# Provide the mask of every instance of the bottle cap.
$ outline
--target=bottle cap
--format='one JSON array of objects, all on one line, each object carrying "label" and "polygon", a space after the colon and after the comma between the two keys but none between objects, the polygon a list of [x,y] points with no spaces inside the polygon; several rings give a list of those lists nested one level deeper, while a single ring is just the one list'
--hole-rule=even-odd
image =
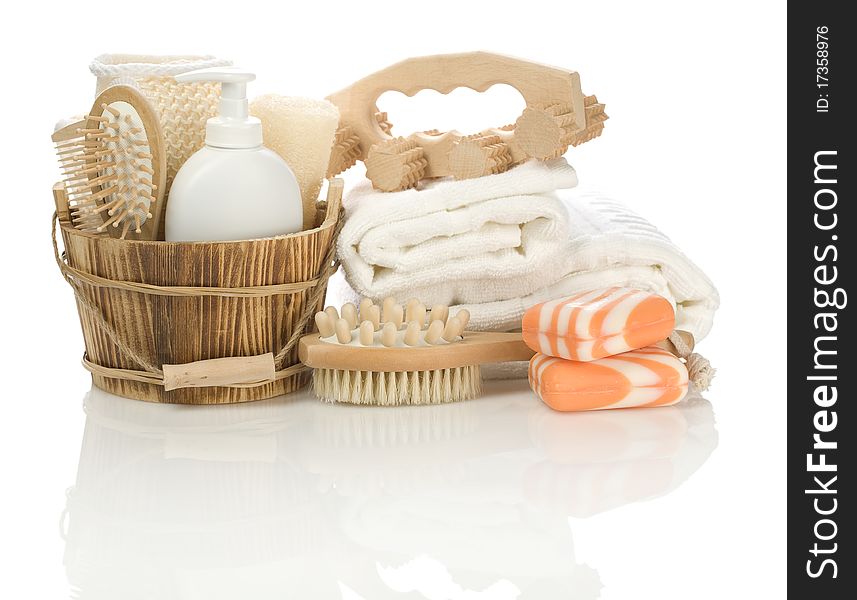
[{"label": "bottle cap", "polygon": [[213,67],[186,72],[175,76],[175,80],[181,83],[209,81],[221,83],[221,97],[219,105],[219,115],[208,120],[206,124],[206,133],[205,144],[212,147],[232,149],[255,148],[263,144],[261,120],[249,115],[246,84],[256,78],[255,74],[236,67]]}]

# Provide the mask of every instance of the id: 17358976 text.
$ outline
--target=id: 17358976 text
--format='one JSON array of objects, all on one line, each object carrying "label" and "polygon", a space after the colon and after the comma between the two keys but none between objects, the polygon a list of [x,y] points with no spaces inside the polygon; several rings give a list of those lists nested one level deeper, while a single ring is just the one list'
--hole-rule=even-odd
[{"label": "id: 17358976 text", "polygon": [[829,112],[830,101],[829,96],[829,40],[828,35],[829,29],[827,25],[816,27],[816,84],[818,91],[818,97],[816,101],[816,112],[825,113]]}]

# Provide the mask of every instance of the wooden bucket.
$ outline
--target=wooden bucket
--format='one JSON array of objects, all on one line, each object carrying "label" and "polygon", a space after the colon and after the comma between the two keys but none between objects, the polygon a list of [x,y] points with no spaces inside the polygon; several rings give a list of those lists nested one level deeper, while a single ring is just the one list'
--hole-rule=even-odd
[{"label": "wooden bucket", "polygon": [[319,202],[317,227],[291,235],[239,242],[172,242],[123,240],[81,232],[64,222],[60,226],[65,252],[60,256],[54,235],[57,263],[75,292],[86,351],[82,364],[92,373],[93,383],[103,390],[129,398],[155,402],[190,404],[218,404],[258,400],[298,390],[309,382],[309,371],[299,363],[297,339],[314,328],[313,314],[323,306],[328,276],[335,270],[335,241],[341,222],[342,180],[332,180],[326,202]]}]

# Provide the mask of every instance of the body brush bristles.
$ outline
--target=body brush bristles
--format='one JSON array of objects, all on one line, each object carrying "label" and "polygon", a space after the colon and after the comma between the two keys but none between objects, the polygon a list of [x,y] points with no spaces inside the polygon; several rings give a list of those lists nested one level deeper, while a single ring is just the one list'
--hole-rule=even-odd
[{"label": "body brush bristles", "polygon": [[481,368],[476,365],[441,370],[404,372],[348,371],[333,369],[315,369],[313,375],[313,384],[315,393],[320,399],[330,402],[341,402],[354,404],[390,406],[446,403],[466,400],[478,397],[481,393]]},{"label": "body brush bristles", "polygon": [[523,343],[519,334],[465,332],[470,316],[467,310],[461,310],[451,317],[447,306],[434,306],[430,312],[418,301],[411,299],[404,308],[388,297],[380,307],[367,300],[361,302],[359,313],[353,304],[345,304],[339,313],[335,307],[328,307],[314,316],[319,333],[306,336],[300,342],[300,356],[303,363],[314,368],[313,383],[316,395],[325,401],[369,405],[409,405],[457,402],[478,397],[481,393],[481,364],[511,360],[527,360],[533,353]]}]

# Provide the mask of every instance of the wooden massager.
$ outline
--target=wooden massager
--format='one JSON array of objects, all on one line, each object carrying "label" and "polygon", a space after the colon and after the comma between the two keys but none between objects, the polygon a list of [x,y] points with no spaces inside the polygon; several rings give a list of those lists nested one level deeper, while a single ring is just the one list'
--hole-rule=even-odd
[{"label": "wooden massager", "polygon": [[[581,92],[579,73],[523,60],[485,52],[429,56],[407,59],[368,76],[326,98],[340,110],[340,126],[335,139],[328,176],[334,176],[360,160],[365,163],[368,177],[375,188],[384,191],[397,191],[416,186],[421,179],[451,176],[457,179],[467,179],[501,172],[530,158],[545,160],[563,155],[570,146],[576,146],[599,136],[608,117],[595,96],[586,96]],[[454,130],[445,132],[435,130],[413,133],[405,137],[394,137],[386,114],[378,110],[376,102],[385,91],[397,91],[411,97],[425,88],[446,94],[461,86],[483,92],[496,84],[508,84],[521,92],[527,106],[514,124],[466,135]]]}]

